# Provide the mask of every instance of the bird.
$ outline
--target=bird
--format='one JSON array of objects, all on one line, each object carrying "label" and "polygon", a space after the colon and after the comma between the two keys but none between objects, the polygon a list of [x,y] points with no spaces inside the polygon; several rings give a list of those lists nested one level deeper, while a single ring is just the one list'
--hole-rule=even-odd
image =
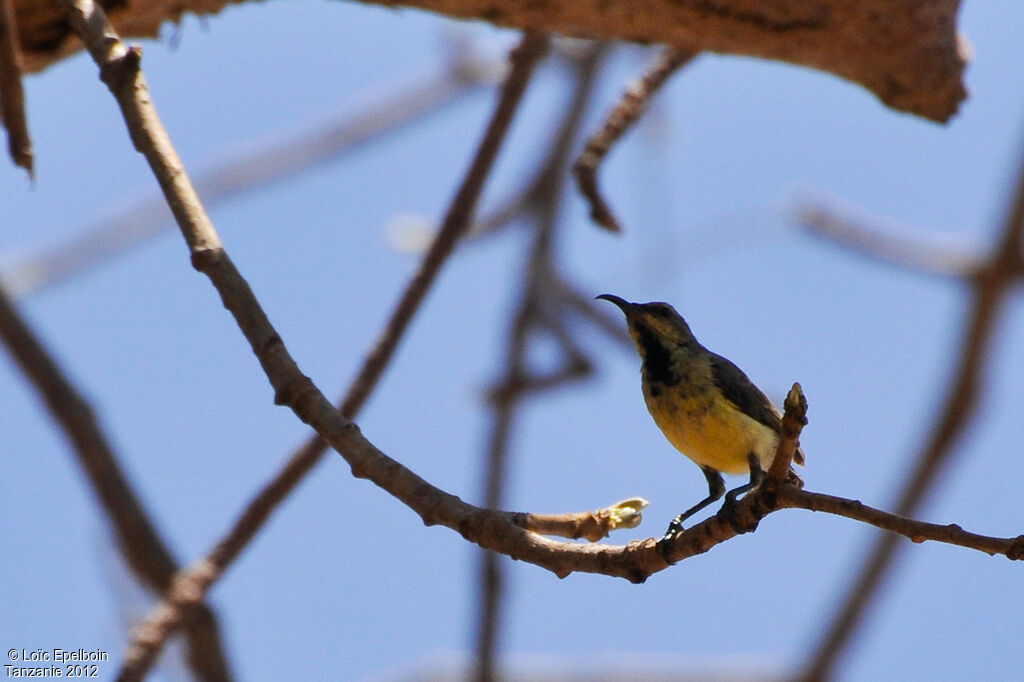
[{"label": "bird", "polygon": [[[642,388],[648,411],[669,442],[699,466],[708,483],[708,496],[674,518],[662,539],[669,539],[684,529],[683,524],[687,519],[725,495],[727,505],[734,504],[737,498],[760,484],[775,455],[782,428],[780,411],[740,368],[728,359],[710,351],[698,342],[684,318],[666,302],[632,303],[612,294],[603,294],[595,297],[613,303],[625,314],[630,335],[642,360]],[[727,492],[722,474],[740,475],[749,472],[749,482]],[[803,450],[798,446],[792,460],[801,466],[806,459]],[[802,487],[802,482],[791,467],[788,480]]]}]

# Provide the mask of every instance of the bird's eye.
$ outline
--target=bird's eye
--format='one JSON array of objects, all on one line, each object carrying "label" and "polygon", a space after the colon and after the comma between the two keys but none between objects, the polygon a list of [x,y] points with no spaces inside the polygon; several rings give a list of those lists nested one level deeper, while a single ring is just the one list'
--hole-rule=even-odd
[{"label": "bird's eye", "polygon": [[671,317],[671,312],[669,306],[663,303],[657,303],[652,308],[652,312],[656,315],[660,317]]}]

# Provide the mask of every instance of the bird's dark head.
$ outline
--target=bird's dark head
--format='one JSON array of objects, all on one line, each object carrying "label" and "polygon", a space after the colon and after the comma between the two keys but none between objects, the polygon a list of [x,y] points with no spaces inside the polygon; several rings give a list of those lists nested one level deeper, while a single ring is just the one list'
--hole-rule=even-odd
[{"label": "bird's dark head", "polygon": [[603,294],[596,297],[614,303],[625,314],[631,336],[639,352],[646,360],[665,352],[669,353],[678,349],[695,349],[699,346],[684,318],[670,305],[663,302],[631,303],[617,296],[609,294]]}]

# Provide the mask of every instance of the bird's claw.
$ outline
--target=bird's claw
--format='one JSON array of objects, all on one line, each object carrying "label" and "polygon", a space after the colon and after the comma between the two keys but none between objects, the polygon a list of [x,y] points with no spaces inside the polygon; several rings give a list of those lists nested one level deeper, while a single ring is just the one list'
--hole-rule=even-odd
[{"label": "bird's claw", "polygon": [[670,559],[670,544],[676,535],[676,533],[668,530],[662,538],[657,541],[656,546],[664,561],[669,565],[673,565],[677,562]]},{"label": "bird's claw", "polygon": [[662,539],[667,540],[684,531],[685,529],[683,525],[683,518],[677,517],[670,523]]}]

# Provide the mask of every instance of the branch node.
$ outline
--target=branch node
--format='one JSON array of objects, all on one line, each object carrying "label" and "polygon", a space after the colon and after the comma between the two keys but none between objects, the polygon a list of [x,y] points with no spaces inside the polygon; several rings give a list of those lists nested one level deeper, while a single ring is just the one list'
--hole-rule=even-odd
[{"label": "branch node", "polygon": [[207,247],[193,249],[190,254],[190,261],[192,266],[195,270],[204,274],[212,270],[221,258],[224,252],[222,248]]},{"label": "branch node", "polygon": [[1018,535],[1013,541],[1006,553],[1007,558],[1014,561],[1019,561],[1024,560],[1024,535]]},{"label": "branch node", "polygon": [[99,79],[105,83],[113,93],[118,94],[129,84],[135,80],[140,72],[142,53],[142,48],[136,45],[126,47],[126,51],[121,56],[108,59],[100,65]]},{"label": "branch node", "polygon": [[[321,394],[309,377],[298,371],[296,376],[292,377],[286,384],[275,390],[274,405],[290,407],[301,415],[307,414],[303,407],[304,401],[309,400],[316,402]],[[277,335],[273,334],[265,345],[270,346]],[[281,339],[277,338],[278,343]]]}]

